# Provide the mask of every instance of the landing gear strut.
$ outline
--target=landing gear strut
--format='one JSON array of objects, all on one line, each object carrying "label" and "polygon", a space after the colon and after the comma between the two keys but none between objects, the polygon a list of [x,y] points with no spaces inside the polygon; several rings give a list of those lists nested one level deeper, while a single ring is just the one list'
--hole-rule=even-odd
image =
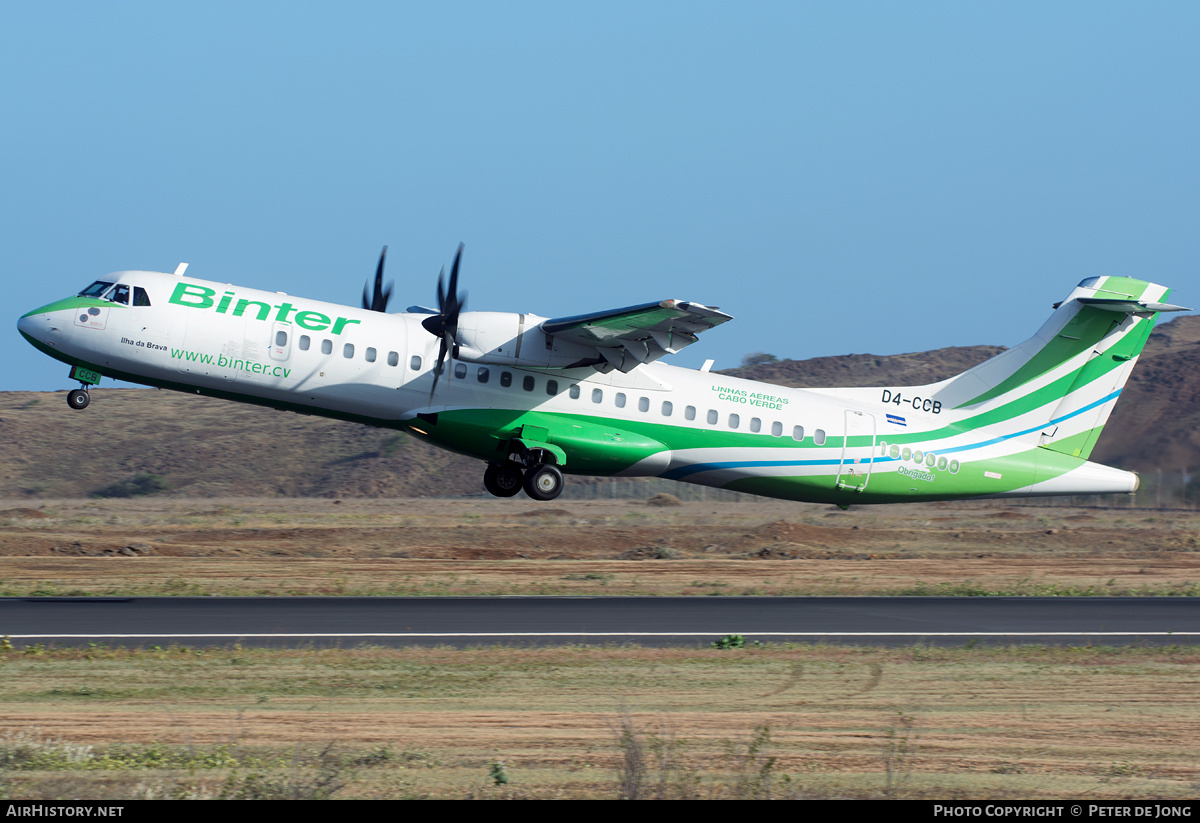
[{"label": "landing gear strut", "polygon": [[84,389],[77,389],[69,392],[67,396],[67,402],[70,407],[75,410],[83,410],[90,404],[90,394]]}]

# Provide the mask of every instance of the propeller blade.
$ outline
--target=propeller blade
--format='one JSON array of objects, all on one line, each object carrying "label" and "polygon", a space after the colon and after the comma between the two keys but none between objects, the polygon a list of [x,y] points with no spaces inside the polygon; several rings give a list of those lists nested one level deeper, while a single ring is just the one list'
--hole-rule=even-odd
[{"label": "propeller blade", "polygon": [[457,333],[459,315],[466,304],[466,294],[459,295],[457,284],[463,249],[463,244],[460,244],[455,256],[451,271],[448,290],[445,286],[445,268],[440,271],[437,283],[438,312],[422,320],[422,326],[431,334],[440,338],[450,335],[452,347]]},{"label": "propeller blade", "polygon": [[462,243],[459,244],[452,266],[449,287],[449,298],[451,305],[446,311],[447,315],[452,315],[455,319],[455,325],[457,325],[457,316],[461,307],[457,287],[458,275],[462,254],[464,247]]},{"label": "propeller blade", "polygon": [[385,313],[393,291],[393,284],[389,283],[385,289],[383,285],[383,272],[388,248],[385,244],[381,252],[374,280],[374,288],[373,293],[369,298],[367,286],[364,286],[362,303],[364,309]]},{"label": "propeller blade", "polygon": [[434,380],[431,389],[429,399],[432,401],[443,367],[444,359],[447,352],[447,342],[444,336],[440,342],[439,352],[434,371]]},{"label": "propeller blade", "polygon": [[455,254],[447,290],[445,283],[445,270],[440,271],[437,283],[438,312],[425,318],[420,322],[427,331],[440,339],[438,359],[435,368],[435,375],[430,394],[432,400],[445,364],[447,353],[453,353],[457,344],[457,340],[459,316],[465,304],[466,295],[458,295],[458,275],[464,246],[461,242]]}]

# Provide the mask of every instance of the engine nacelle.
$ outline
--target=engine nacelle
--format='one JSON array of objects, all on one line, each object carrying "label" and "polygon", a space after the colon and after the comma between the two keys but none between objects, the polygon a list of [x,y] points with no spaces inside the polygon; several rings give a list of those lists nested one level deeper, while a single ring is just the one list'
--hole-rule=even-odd
[{"label": "engine nacelle", "polygon": [[464,312],[459,316],[455,358],[462,361],[491,365],[537,368],[564,368],[594,364],[602,361],[595,348],[559,340],[541,330],[541,324],[546,318],[537,315],[499,312]]}]

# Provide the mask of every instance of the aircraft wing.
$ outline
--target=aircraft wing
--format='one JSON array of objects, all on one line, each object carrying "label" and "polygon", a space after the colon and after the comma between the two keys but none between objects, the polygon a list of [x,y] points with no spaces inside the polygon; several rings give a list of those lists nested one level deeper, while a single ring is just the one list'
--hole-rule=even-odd
[{"label": "aircraft wing", "polygon": [[550,319],[543,322],[540,327],[548,335],[580,345],[595,347],[598,353],[614,367],[626,373],[641,363],[651,362],[667,354],[673,354],[697,340],[696,334],[732,319],[731,315],[697,303],[674,300],[658,302],[576,316]]}]

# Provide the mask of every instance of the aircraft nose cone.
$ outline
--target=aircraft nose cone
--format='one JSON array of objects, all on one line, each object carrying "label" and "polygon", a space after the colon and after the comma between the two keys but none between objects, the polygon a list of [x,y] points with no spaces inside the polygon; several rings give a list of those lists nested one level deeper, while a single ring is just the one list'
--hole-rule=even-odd
[{"label": "aircraft nose cone", "polygon": [[18,321],[17,325],[20,332],[27,337],[41,341],[46,337],[49,330],[49,316],[36,310],[21,317]]},{"label": "aircraft nose cone", "polygon": [[36,322],[32,315],[27,314],[21,317],[18,321],[18,330],[23,334],[31,336],[33,335]]}]

